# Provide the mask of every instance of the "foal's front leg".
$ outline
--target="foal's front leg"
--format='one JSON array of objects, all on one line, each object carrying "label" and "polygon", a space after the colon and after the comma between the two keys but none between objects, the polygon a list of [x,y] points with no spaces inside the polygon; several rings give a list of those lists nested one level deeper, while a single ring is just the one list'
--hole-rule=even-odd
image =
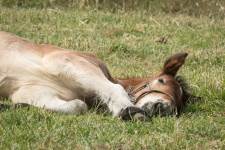
[{"label": "foal's front leg", "polygon": [[59,81],[63,81],[65,85],[70,85],[68,86],[74,89],[80,88],[78,89],[83,89],[83,91],[73,91],[76,92],[80,92],[84,94],[86,93],[90,93],[94,94],[99,97],[102,102],[106,104],[111,112],[112,112],[113,116],[119,116],[123,119],[132,119],[130,118],[144,119],[145,117],[144,111],[140,108],[135,107],[131,102],[129,97],[125,90],[121,85],[112,83],[106,76],[103,72],[102,68],[98,65],[90,62],[84,58],[76,55],[75,53],[54,53],[47,56],[43,58],[43,64],[46,72],[58,78]]},{"label": "foal's front leg", "polygon": [[127,120],[133,119],[144,120],[146,119],[146,115],[144,111],[141,109],[134,106],[125,90],[121,85],[113,83],[103,76],[102,77],[95,74],[83,74],[81,79],[79,77],[79,81],[85,89],[88,89],[95,92],[98,97],[99,95],[100,100],[107,105],[110,111],[112,112],[113,116],[120,116],[122,119]]}]

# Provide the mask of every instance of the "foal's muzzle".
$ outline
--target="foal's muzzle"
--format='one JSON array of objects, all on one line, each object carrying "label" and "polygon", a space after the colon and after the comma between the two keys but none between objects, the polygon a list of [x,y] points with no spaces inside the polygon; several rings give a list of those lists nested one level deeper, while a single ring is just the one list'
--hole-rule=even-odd
[{"label": "foal's muzzle", "polygon": [[143,105],[142,108],[144,110],[148,113],[149,116],[157,116],[157,115],[161,116],[165,116],[176,115],[176,109],[174,108],[175,107],[170,104],[172,103],[164,102],[164,100],[159,100],[161,99],[157,100],[156,102],[149,102]]}]

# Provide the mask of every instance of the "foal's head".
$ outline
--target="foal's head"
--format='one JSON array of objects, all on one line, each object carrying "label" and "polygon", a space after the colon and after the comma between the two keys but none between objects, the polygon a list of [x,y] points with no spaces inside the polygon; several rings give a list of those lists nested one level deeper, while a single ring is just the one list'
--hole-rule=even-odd
[{"label": "foal's head", "polygon": [[186,53],[177,53],[166,60],[164,64],[163,68],[160,74],[153,78],[150,78],[144,82],[138,85],[132,90],[130,94],[134,97],[134,101],[135,105],[142,108],[146,111],[152,115],[158,115],[156,114],[165,115],[178,114],[183,106],[184,106],[188,99],[191,95],[187,92],[186,87],[182,79],[182,78],[176,76],[177,73],[181,66],[183,65],[188,54]]}]

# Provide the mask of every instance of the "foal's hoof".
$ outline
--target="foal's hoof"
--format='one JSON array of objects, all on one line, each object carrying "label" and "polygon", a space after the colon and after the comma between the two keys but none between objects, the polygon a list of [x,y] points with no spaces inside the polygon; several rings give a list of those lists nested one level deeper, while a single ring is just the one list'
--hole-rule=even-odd
[{"label": "foal's hoof", "polygon": [[121,111],[120,115],[121,119],[126,120],[135,120],[144,121],[148,119],[148,115],[147,114],[143,109],[136,107],[127,107],[127,108]]}]

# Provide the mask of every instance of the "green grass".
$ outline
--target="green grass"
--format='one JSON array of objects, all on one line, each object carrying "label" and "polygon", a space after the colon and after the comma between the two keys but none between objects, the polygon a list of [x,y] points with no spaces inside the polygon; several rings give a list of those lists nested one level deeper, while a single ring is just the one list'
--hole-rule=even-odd
[{"label": "green grass", "polygon": [[[92,10],[85,11],[77,10],[42,9],[2,8],[0,10],[0,30],[8,31],[29,39],[37,43],[48,43],[75,50],[90,52],[95,54],[107,64],[112,74],[117,77],[138,76],[145,76],[150,74],[154,74],[159,71],[166,57],[176,52],[183,51],[189,52],[188,59],[179,74],[185,77],[196,95],[203,97],[202,101],[197,103],[188,105],[184,113],[178,118],[173,117],[161,118],[157,117],[148,122],[124,122],[107,114],[96,114],[95,111],[91,111],[84,115],[79,116],[65,115],[47,112],[41,109],[33,108],[23,108],[15,110],[10,109],[0,113],[0,149],[138,149],[225,149],[225,41],[225,20],[215,20],[204,17],[198,18],[182,15],[157,15],[153,16],[136,11],[125,13],[114,13]],[[163,44],[154,41],[159,38],[164,36],[168,37],[167,43]]]}]

